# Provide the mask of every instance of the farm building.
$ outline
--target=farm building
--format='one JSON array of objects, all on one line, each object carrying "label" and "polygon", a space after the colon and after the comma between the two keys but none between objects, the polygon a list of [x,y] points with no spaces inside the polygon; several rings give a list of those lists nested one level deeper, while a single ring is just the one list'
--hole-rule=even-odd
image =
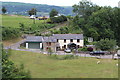
[{"label": "farm building", "polygon": [[40,49],[44,51],[46,51],[50,48],[53,52],[56,52],[58,50],[63,50],[67,48],[72,48],[70,49],[74,48],[73,49],[79,48],[84,46],[84,43],[83,34],[53,34],[53,35],[48,37],[40,36],[29,36],[26,38],[25,45],[26,49]]}]

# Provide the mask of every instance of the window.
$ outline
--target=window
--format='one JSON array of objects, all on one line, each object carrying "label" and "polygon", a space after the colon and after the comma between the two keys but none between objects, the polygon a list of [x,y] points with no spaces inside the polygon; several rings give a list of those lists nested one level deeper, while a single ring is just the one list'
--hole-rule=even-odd
[{"label": "window", "polygon": [[64,45],[64,48],[66,48],[66,45]]},{"label": "window", "polygon": [[70,39],[70,42],[73,42],[73,39]]},{"label": "window", "polygon": [[78,46],[77,44],[77,48],[80,48],[79,44]]},{"label": "window", "polygon": [[93,42],[93,38],[91,37],[89,37],[88,40],[88,42]]},{"label": "window", "polygon": [[57,41],[58,43],[58,38]]},{"label": "window", "polygon": [[51,46],[51,42],[47,42],[47,44],[46,42],[47,46]]},{"label": "window", "polygon": [[66,43],[66,39],[64,39],[64,43]]},{"label": "window", "polygon": [[77,39],[77,42],[80,42],[80,39]]}]

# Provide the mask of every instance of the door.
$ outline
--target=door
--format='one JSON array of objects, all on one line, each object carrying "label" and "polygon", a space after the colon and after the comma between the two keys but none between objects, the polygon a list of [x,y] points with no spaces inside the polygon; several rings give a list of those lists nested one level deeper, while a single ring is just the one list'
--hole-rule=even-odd
[{"label": "door", "polygon": [[39,42],[35,42],[34,44],[34,42],[30,42],[29,44],[28,42],[28,48],[31,49],[40,49],[40,43]]}]

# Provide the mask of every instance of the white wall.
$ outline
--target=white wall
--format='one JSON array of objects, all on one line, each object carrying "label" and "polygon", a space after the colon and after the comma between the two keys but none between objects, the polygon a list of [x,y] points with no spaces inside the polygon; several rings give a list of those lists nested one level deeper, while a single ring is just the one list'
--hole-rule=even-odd
[{"label": "white wall", "polygon": [[40,50],[42,47],[42,43],[40,43]]},{"label": "white wall", "polygon": [[28,43],[26,43],[26,49],[28,49]]},{"label": "white wall", "polygon": [[[60,46],[61,49],[62,47],[62,46],[66,45],[67,46],[70,42],[70,40],[66,40],[66,43],[64,43],[64,40],[58,40],[58,42]],[[77,42],[77,40],[73,40],[72,44],[73,43],[74,43],[78,45],[83,47],[84,45],[84,41],[82,40],[79,41],[81,42]]]}]

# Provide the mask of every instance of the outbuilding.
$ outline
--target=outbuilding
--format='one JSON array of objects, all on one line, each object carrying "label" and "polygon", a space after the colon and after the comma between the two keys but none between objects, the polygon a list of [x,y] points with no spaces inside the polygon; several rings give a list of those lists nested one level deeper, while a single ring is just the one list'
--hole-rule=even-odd
[{"label": "outbuilding", "polygon": [[42,38],[44,37],[40,36],[28,36],[25,43],[26,49],[42,49],[43,47]]}]

